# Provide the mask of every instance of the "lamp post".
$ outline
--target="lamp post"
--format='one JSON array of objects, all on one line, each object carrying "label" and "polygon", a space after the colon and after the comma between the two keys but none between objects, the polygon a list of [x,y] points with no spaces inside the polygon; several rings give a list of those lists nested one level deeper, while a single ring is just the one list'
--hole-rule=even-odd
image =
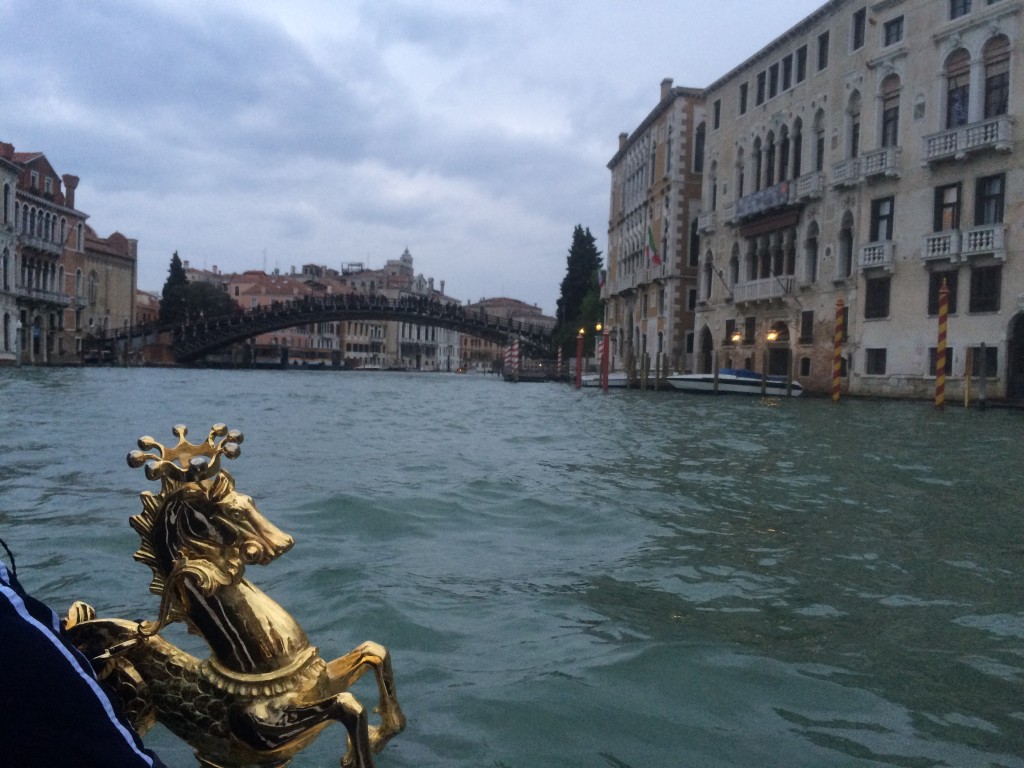
[{"label": "lamp post", "polygon": [[577,338],[576,371],[575,388],[580,390],[582,383],[582,360],[583,348],[584,330],[581,326],[578,333]]},{"label": "lamp post", "polygon": [[602,334],[601,339],[600,375],[600,383],[603,390],[607,392],[609,385],[609,332],[607,328],[602,329],[602,326],[599,322],[596,326],[597,332]]}]

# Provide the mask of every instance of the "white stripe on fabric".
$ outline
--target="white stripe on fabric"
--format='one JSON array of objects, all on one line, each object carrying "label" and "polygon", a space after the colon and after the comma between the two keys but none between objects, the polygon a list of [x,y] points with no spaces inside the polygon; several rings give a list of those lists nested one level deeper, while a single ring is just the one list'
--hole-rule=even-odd
[{"label": "white stripe on fabric", "polygon": [[[38,630],[68,661],[93,692],[108,718],[115,728],[124,738],[130,748],[148,765],[153,766],[153,758],[139,750],[134,741],[134,734],[127,729],[116,716],[109,701],[90,671],[84,670],[73,653],[41,623],[32,616],[21,597],[9,584],[9,576],[6,568],[0,562],[0,576],[4,580],[0,587],[0,592],[27,623]],[[60,627],[55,612],[50,610],[51,618],[56,627]]]}]

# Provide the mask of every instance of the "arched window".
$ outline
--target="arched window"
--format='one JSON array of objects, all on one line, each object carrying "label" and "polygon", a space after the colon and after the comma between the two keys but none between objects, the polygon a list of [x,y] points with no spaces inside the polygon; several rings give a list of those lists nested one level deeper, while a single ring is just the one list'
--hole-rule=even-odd
[{"label": "arched window", "polygon": [[839,235],[838,277],[843,278],[848,277],[852,274],[853,266],[853,217],[850,211],[846,211],[843,217]]},{"label": "arched window", "polygon": [[985,46],[983,54],[985,73],[985,92],[984,117],[989,118],[1008,114],[1010,43],[1006,36],[1001,35],[989,41]]},{"label": "arched window", "polygon": [[735,197],[738,199],[744,195],[745,181],[745,161],[744,152],[742,147],[737,150],[736,171],[736,192]]},{"label": "arched window", "polygon": [[792,175],[794,179],[798,178],[802,172],[802,122],[798,117],[794,122],[790,141],[792,148],[792,163],[793,171]]},{"label": "arched window", "polygon": [[789,174],[790,152],[790,142],[788,126],[781,126],[779,136],[779,181],[782,182],[786,181],[790,178]]},{"label": "arched window", "polygon": [[730,259],[729,272],[729,287],[732,288],[739,282],[740,268],[740,251],[738,243],[734,243]]},{"label": "arched window", "polygon": [[946,128],[953,128],[967,123],[969,118],[970,81],[970,55],[965,49],[958,49],[948,57],[945,64],[946,88]]},{"label": "arched window", "polygon": [[76,229],[76,249],[80,252],[84,250],[84,227],[82,223],[78,223]]},{"label": "arched window", "polygon": [[757,137],[754,142],[753,147],[754,173],[754,191],[759,191],[761,187],[763,159],[762,150],[762,143],[760,137]]},{"label": "arched window", "polygon": [[804,251],[805,252],[804,267],[804,281],[809,284],[816,283],[818,274],[819,246],[819,229],[816,222],[811,222],[808,228]]},{"label": "arched window", "polygon": [[83,274],[80,268],[76,270],[75,281],[75,296],[80,299],[83,295]]},{"label": "arched window", "polygon": [[704,300],[710,300],[711,295],[713,271],[713,253],[709,250],[706,255],[703,276],[701,295]]},{"label": "arched window", "polygon": [[819,110],[816,114],[814,122],[815,154],[815,171],[822,172],[825,165],[826,144],[825,139],[825,115],[824,110]]},{"label": "arched window", "polygon": [[710,203],[710,210],[715,211],[717,207],[717,161],[712,161],[709,181]]},{"label": "arched window", "polygon": [[854,91],[851,95],[848,103],[847,114],[847,121],[848,157],[853,158],[859,157],[861,124],[861,99],[859,91]]},{"label": "arched window", "polygon": [[695,129],[694,152],[693,167],[695,173],[703,173],[706,129],[703,121]]},{"label": "arched window", "polygon": [[769,132],[766,138],[764,154],[765,154],[764,162],[765,168],[765,187],[770,187],[774,185],[776,177],[775,170],[776,153],[775,136],[773,132]]},{"label": "arched window", "polygon": [[88,293],[87,300],[90,305],[95,305],[97,300],[98,290],[98,276],[96,272],[92,271],[89,276],[88,281]]},{"label": "arched window", "polygon": [[10,202],[11,194],[11,189],[9,184],[4,184],[3,201],[3,221],[6,225],[10,220],[11,212]]},{"label": "arched window", "polygon": [[901,83],[898,75],[893,74],[884,79],[881,86],[881,146],[885,148],[898,146],[899,119],[900,105],[900,95]]}]

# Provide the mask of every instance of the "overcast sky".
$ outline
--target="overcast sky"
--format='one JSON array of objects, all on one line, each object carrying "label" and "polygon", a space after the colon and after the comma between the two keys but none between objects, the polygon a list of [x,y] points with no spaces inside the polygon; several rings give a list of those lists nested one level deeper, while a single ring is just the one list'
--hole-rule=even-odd
[{"label": "overcast sky", "polygon": [[0,0],[0,138],[22,151],[43,151],[57,171],[81,177],[75,203],[101,237],[118,231],[139,241],[139,287],[160,291],[174,250],[195,266],[235,271],[363,262],[377,268],[409,247],[416,272],[446,282],[446,293],[461,300],[510,295],[554,312],[574,226],[588,227],[605,252],[612,158],[620,131],[631,132],[657,103],[661,79],[671,77],[676,85],[705,87],[820,6],[824,0],[289,0]]}]

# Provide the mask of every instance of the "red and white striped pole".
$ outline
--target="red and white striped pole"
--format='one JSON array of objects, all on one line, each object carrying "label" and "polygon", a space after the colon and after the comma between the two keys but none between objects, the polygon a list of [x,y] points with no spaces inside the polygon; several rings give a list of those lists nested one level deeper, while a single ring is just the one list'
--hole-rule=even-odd
[{"label": "red and white striped pole", "polygon": [[609,345],[610,341],[607,329],[605,329],[602,335],[601,347],[600,370],[601,386],[606,393],[609,387]]},{"label": "red and white striped pole", "polygon": [[947,330],[949,295],[949,289],[945,277],[939,291],[938,341],[936,355],[935,405],[935,409],[944,409],[945,401],[945,389],[947,346]]},{"label": "red and white striped pole", "polygon": [[556,378],[559,382],[561,380],[563,365],[563,349],[560,345],[557,350]]},{"label": "red and white striped pole", "polygon": [[839,402],[840,398],[842,358],[842,351],[841,347],[844,334],[843,321],[843,313],[844,303],[842,298],[837,298],[836,309],[834,341],[832,375],[832,402]]}]

